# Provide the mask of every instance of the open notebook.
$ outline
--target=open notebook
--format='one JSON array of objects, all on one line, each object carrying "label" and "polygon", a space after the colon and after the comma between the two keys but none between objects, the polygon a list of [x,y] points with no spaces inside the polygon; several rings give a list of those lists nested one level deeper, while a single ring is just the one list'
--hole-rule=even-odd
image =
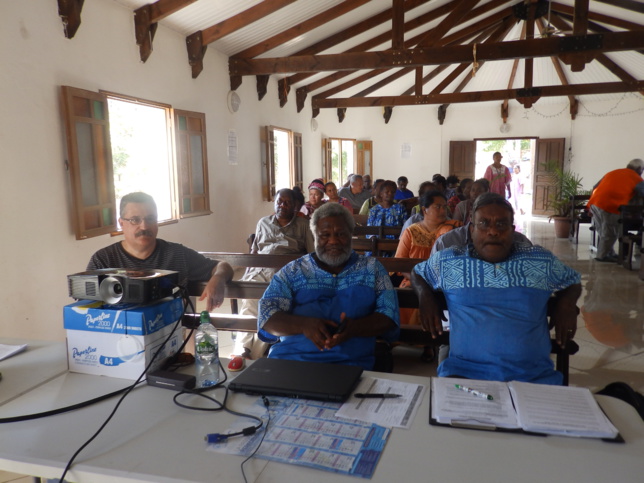
[{"label": "open notebook", "polygon": [[[510,383],[450,378],[432,378],[432,388],[430,412],[430,424],[455,426],[476,429],[519,431],[530,433],[597,438],[620,442],[624,442],[618,431],[603,412],[591,393],[587,388],[533,384],[514,381]],[[461,385],[492,397],[491,400],[457,388],[456,385]]]}]

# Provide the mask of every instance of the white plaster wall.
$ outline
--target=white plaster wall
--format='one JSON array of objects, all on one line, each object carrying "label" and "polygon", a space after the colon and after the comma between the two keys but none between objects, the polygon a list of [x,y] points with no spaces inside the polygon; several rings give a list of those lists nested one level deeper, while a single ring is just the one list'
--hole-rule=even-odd
[{"label": "white plaster wall", "polygon": [[[267,96],[258,103],[254,78],[246,78],[238,91],[243,103],[237,114],[229,114],[225,103],[229,85],[227,59],[210,47],[205,55],[204,70],[196,80],[191,79],[184,37],[160,26],[154,41],[154,51],[146,64],[141,63],[134,39],[132,12],[111,0],[85,1],[81,25],[74,39],[65,39],[56,3],[50,0],[0,2],[0,149],[2,172],[0,176],[0,246],[2,277],[0,284],[0,336],[63,340],[62,307],[71,301],[67,294],[66,275],[83,270],[93,251],[120,240],[107,235],[83,241],[75,241],[70,220],[70,188],[64,165],[65,156],[64,135],[60,118],[59,85],[69,85],[94,91],[102,89],[170,104],[178,108],[206,112],[212,215],[188,219],[160,229],[160,237],[202,250],[244,251],[247,234],[253,231],[258,218],[272,212],[272,205],[261,200],[259,128],[267,123],[303,133],[304,182],[321,175],[321,138],[331,136],[374,140],[374,175],[391,179],[407,174],[413,187],[437,172],[447,174],[449,140],[499,136],[498,105],[450,106],[444,126],[436,121],[436,106],[396,108],[389,124],[385,126],[380,109],[350,109],[344,122],[339,125],[335,110],[324,110],[318,118],[319,130],[310,131],[310,103],[297,115],[293,91],[286,106],[280,110],[276,82],[271,79]],[[531,114],[524,120],[521,107],[511,106],[512,136],[564,137],[573,140],[572,167],[581,173],[589,187],[606,171],[622,166],[633,157],[644,157],[644,141],[641,135],[644,118],[642,110],[628,116],[598,118],[580,117],[572,126],[567,115],[547,119]],[[239,165],[229,166],[226,155],[226,130],[236,129],[239,139]],[[630,99],[627,106],[619,106],[619,111],[643,109],[643,101]],[[412,159],[402,160],[400,154],[402,142],[412,144]],[[606,102],[593,107],[595,112],[607,112],[616,102]],[[561,111],[561,107],[547,105],[539,110],[546,114]]]},{"label": "white plaster wall", "polygon": [[[585,188],[590,189],[607,171],[623,167],[633,158],[644,158],[644,97],[628,94],[625,99],[590,103],[581,106],[576,120],[571,121],[566,101],[560,103],[547,100],[541,104],[536,103],[533,110],[527,110],[516,102],[511,102],[509,121],[512,130],[505,134],[500,133],[500,102],[449,106],[444,124],[440,125],[437,119],[437,106],[395,107],[389,123],[385,125],[381,108],[348,109],[344,122],[339,124],[335,109],[323,110],[319,117],[319,131],[325,136],[341,136],[374,141],[374,178],[396,179],[403,174],[409,178],[411,190],[416,190],[421,182],[431,178],[436,173],[449,174],[449,141],[486,138],[515,137],[565,138],[568,165],[582,176]],[[412,153],[410,159],[402,159],[401,148],[404,143],[411,144]]]}]

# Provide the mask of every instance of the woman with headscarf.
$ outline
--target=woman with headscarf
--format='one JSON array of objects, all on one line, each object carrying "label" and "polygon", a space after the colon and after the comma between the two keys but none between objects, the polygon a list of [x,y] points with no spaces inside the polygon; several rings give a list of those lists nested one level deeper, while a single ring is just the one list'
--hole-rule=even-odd
[{"label": "woman with headscarf", "polygon": [[318,178],[313,180],[308,187],[309,196],[309,200],[305,203],[301,210],[307,218],[310,218],[314,211],[325,203],[324,197],[325,193],[325,188],[324,184],[322,180]]}]

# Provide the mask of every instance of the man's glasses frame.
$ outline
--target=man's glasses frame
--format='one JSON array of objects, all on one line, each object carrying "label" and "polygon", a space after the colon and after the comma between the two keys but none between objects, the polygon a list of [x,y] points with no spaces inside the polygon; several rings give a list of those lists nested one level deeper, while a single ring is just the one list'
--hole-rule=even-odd
[{"label": "man's glasses frame", "polygon": [[121,218],[121,220],[126,221],[135,226],[141,225],[141,223],[145,221],[146,225],[152,225],[158,223],[158,217],[155,215],[149,215],[144,217],[134,216],[130,218]]}]

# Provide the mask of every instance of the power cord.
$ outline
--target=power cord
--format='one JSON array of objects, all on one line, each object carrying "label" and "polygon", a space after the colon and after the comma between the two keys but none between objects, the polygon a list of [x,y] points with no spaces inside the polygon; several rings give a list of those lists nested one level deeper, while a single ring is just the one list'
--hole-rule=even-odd
[{"label": "power cord", "polygon": [[240,466],[245,483],[248,483],[247,477],[246,477],[244,469],[244,464],[254,457],[257,452],[261,446],[265,438],[271,420],[271,416],[269,406],[270,406],[270,402],[266,396],[262,396],[262,399],[267,411],[267,417],[268,417],[265,428],[259,443],[250,455],[242,462]]}]

